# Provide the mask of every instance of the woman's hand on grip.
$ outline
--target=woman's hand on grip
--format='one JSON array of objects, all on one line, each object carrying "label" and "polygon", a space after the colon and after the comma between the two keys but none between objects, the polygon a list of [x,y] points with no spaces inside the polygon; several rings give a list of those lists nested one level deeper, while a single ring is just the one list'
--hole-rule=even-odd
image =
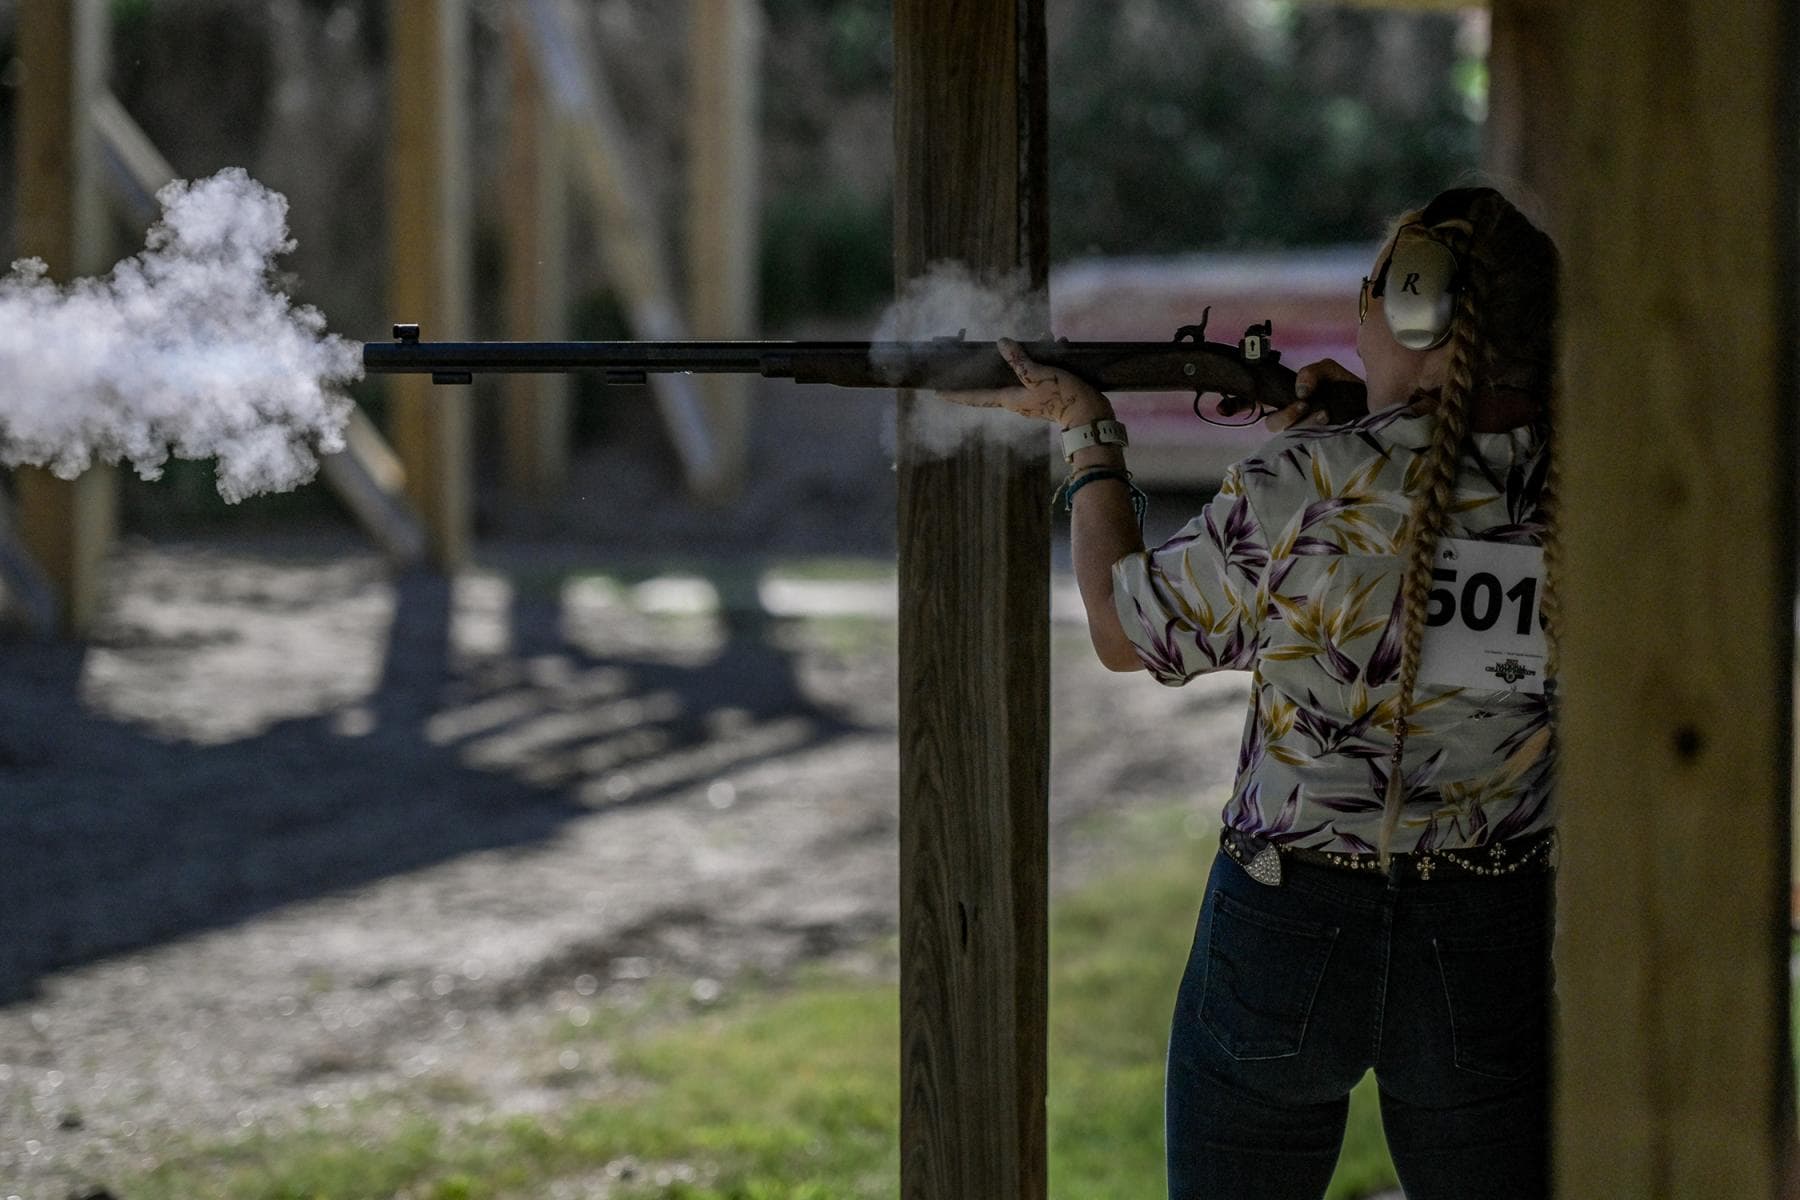
[{"label": "woman's hand on grip", "polygon": [[1295,391],[1297,399],[1285,407],[1270,414],[1265,420],[1266,427],[1274,433],[1302,425],[1318,426],[1328,423],[1329,416],[1323,404],[1315,403],[1315,397],[1324,383],[1346,383],[1360,386],[1363,382],[1359,376],[1334,360],[1326,358],[1304,366],[1296,373]]}]

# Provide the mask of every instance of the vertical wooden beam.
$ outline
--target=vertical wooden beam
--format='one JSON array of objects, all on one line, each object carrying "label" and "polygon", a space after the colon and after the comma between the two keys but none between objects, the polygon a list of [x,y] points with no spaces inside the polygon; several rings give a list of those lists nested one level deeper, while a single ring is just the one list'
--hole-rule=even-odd
[{"label": "vertical wooden beam", "polygon": [[[507,159],[503,198],[505,243],[507,337],[520,340],[557,340],[567,333],[567,179],[561,138],[546,98],[526,19],[515,9],[507,25],[509,80]],[[567,477],[570,451],[570,380],[561,374],[505,376],[503,481],[514,498],[541,501],[561,493]]]},{"label": "vertical wooden beam", "polygon": [[[690,0],[688,145],[687,272],[691,326],[696,338],[716,339],[754,336],[759,205],[757,177],[760,13],[756,0]],[[697,381],[719,452],[719,470],[710,500],[726,500],[740,490],[748,464],[748,411],[754,380],[745,376],[711,375]]]},{"label": "vertical wooden beam", "polygon": [[[392,0],[390,8],[390,98],[393,148],[388,185],[390,237],[390,305],[396,319],[420,322],[428,339],[449,340],[468,336],[469,269],[468,178],[465,159],[466,0]],[[399,376],[389,379],[393,441],[404,468],[408,495],[426,523],[434,562],[451,569],[466,558],[472,505],[469,437],[470,402],[466,388],[435,387],[426,376]]]},{"label": "vertical wooden beam", "polygon": [[[103,83],[107,28],[104,0],[22,0],[18,22],[19,54],[26,71],[19,97],[18,146],[18,251],[44,259],[53,278],[64,279],[105,268],[104,216],[98,185],[94,140],[87,106]],[[64,481],[39,468],[23,468],[14,474],[19,540],[48,578],[59,600],[61,625],[70,634],[87,629],[97,612],[102,564],[114,540],[117,523],[117,476],[114,467],[96,466],[74,481]]]},{"label": "vertical wooden beam", "polygon": [[[916,411],[935,397],[905,395],[899,471],[902,1038],[901,1193],[909,1200],[1038,1200],[1045,1195],[1045,1113],[1049,518],[1044,454],[977,438],[949,458],[931,456],[910,434]],[[987,278],[1022,268],[1040,291],[1046,280],[1045,42],[1042,0],[1008,0],[976,5],[947,0],[898,0],[895,6],[896,267],[901,282],[921,276],[932,262],[956,259]]]},{"label": "vertical wooden beam", "polygon": [[54,588],[39,562],[26,551],[16,532],[16,521],[11,500],[4,489],[0,489],[0,613],[8,613],[21,621],[24,628],[36,634],[47,635],[57,630],[62,623],[61,604]]},{"label": "vertical wooden beam", "polygon": [[20,191],[17,225],[20,254],[44,258],[53,277],[63,278],[107,267],[103,207],[99,186],[95,135],[87,119],[90,104],[103,87],[106,68],[108,20],[104,0],[20,0],[17,29],[20,59],[25,69],[19,99],[18,158]]},{"label": "vertical wooden beam", "polygon": [[1705,0],[1660,0],[1640,5],[1567,5],[1555,95],[1565,124],[1562,217],[1565,271],[1562,402],[1556,415],[1564,451],[1563,856],[1558,964],[1557,1196],[1771,1198],[1791,1138],[1787,910],[1791,672],[1794,643],[1794,455],[1796,216],[1794,88],[1795,14],[1792,5],[1714,5]]},{"label": "vertical wooden beam", "polygon": [[[1551,0],[1490,0],[1490,43],[1488,55],[1488,110],[1483,132],[1483,169],[1506,193],[1551,227],[1560,208],[1558,185],[1566,113],[1555,54],[1562,43],[1564,6]],[[1555,237],[1560,231],[1552,227],[1547,230]]]}]

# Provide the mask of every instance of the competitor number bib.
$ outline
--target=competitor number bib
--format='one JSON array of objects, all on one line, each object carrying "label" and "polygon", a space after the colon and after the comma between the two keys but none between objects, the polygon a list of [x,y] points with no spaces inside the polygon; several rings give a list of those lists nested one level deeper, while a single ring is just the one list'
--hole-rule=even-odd
[{"label": "competitor number bib", "polygon": [[1544,561],[1542,548],[1471,540],[1443,539],[1437,548],[1422,644],[1419,679],[1436,685],[1542,694],[1547,650],[1540,605],[1544,582]]}]

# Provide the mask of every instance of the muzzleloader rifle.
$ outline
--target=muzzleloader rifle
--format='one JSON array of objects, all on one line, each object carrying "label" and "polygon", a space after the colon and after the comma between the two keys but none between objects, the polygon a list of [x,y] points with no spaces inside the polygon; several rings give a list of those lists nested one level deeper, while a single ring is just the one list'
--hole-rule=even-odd
[{"label": "muzzleloader rifle", "polygon": [[[369,374],[429,373],[436,384],[468,384],[476,374],[594,372],[613,384],[641,384],[653,373],[737,373],[853,388],[924,389],[940,391],[989,390],[1017,386],[1017,378],[992,342],[947,337],[918,341],[728,341],[422,342],[417,324],[396,324],[393,342],[364,344],[363,362]],[[1218,412],[1247,424],[1294,402],[1295,371],[1280,362],[1268,321],[1250,327],[1236,344],[1206,341],[1204,315],[1201,325],[1182,327],[1171,342],[1042,340],[1020,343],[1028,358],[1063,369],[1106,391],[1192,391],[1197,416],[1205,396],[1219,396]],[[1366,393],[1359,383],[1327,381],[1309,399],[1336,424],[1366,413]]]}]

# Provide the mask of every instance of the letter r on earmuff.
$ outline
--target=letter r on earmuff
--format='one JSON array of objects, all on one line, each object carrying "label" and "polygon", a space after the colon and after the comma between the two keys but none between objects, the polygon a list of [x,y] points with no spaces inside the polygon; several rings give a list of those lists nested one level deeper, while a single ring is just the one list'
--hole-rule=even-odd
[{"label": "letter r on earmuff", "polygon": [[1448,337],[1454,312],[1459,262],[1449,248],[1436,240],[1403,229],[1399,234],[1387,268],[1388,280],[1401,280],[1400,285],[1385,288],[1383,308],[1389,328],[1400,345],[1413,350],[1427,350],[1442,344]]}]

